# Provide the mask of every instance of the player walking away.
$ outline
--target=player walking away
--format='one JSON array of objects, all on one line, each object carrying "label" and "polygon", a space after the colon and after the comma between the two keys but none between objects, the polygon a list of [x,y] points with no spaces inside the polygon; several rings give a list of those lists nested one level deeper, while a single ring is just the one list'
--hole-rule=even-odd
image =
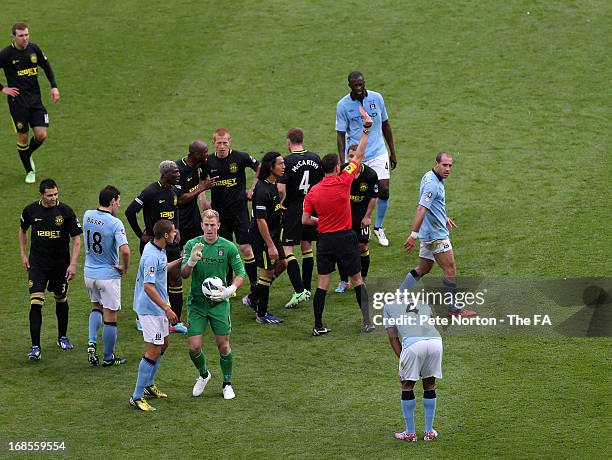
[{"label": "player walking away", "polygon": [[[314,263],[312,241],[316,240],[316,228],[310,225],[305,227],[301,221],[304,197],[312,186],[320,182],[323,177],[320,157],[316,154],[304,149],[304,132],[298,128],[290,128],[286,137],[287,146],[290,153],[285,159],[285,174],[278,178],[277,185],[285,209],[282,220],[281,240],[286,257],[288,274],[294,289],[294,293],[284,308],[292,308],[309,299],[311,294],[312,274]],[[294,254],[295,245],[300,245],[302,256],[302,276],[300,276],[300,269]]]},{"label": "player walking away", "polygon": [[456,266],[452,247],[449,237],[449,230],[457,227],[451,218],[447,217],[445,203],[445,180],[450,174],[453,163],[453,156],[447,152],[439,152],[436,157],[434,167],[422,177],[419,194],[419,202],[413,222],[411,234],[403,245],[410,252],[415,246],[416,240],[420,238],[419,265],[408,273],[399,289],[410,290],[414,288],[418,280],[431,271],[435,260],[443,271],[443,285],[444,289],[452,300],[448,306],[448,314],[469,317],[475,316],[477,312],[457,307],[454,300],[457,291],[456,276]]},{"label": "player walking away", "polygon": [[268,308],[270,287],[275,277],[281,273],[286,267],[284,260],[285,256],[282,244],[280,240],[282,209],[280,197],[276,183],[277,179],[283,175],[285,170],[284,160],[281,154],[277,152],[269,152],[264,155],[258,176],[259,180],[256,184],[252,202],[253,218],[249,231],[251,241],[257,264],[260,269],[259,277],[255,290],[248,297],[248,302],[256,311],[256,321],[261,324],[275,324],[284,322],[284,320],[269,313]]},{"label": "player walking away", "polygon": [[[153,226],[159,219],[171,220],[178,230],[179,220],[177,190],[176,186],[179,182],[180,172],[175,162],[167,160],[160,163],[160,179],[146,187],[130,204],[126,210],[125,214],[132,229],[140,240],[140,249],[141,255],[147,242],[151,241],[153,237]],[[179,320],[176,324],[172,324],[170,331],[186,334],[188,329],[180,322],[183,307],[182,286],[179,269],[177,265],[173,270],[168,270],[169,297],[172,308]],[[168,260],[172,262],[180,259],[180,235],[177,229],[175,241],[170,243],[166,249]],[[138,222],[137,215],[142,210],[146,229],[142,231]],[[137,327],[140,331],[138,320]]]},{"label": "player walking away", "polygon": [[[371,217],[373,211],[376,206],[378,193],[378,178],[376,172],[371,168],[365,164],[361,164],[360,168],[356,176],[351,185],[350,197],[351,203],[352,228],[357,236],[357,244],[361,258],[361,274],[364,284],[368,274],[370,262],[369,245],[368,247],[370,233]],[[347,274],[340,270],[341,281],[335,291],[341,293],[350,287]],[[353,145],[349,147],[349,160],[354,157],[358,145]],[[344,169],[349,164],[343,164],[340,169]]]},{"label": "player walking away", "polygon": [[[31,301],[29,318],[32,347],[28,356],[29,360],[39,360],[41,356],[40,336],[42,323],[42,309],[45,298],[45,289],[54,293],[58,326],[58,334],[57,345],[63,350],[71,350],[73,346],[67,336],[69,309],[67,300],[68,282],[74,278],[81,245],[80,235],[82,231],[81,226],[74,212],[67,204],[59,202],[58,186],[53,179],[45,179],[39,185],[40,199],[25,207],[21,214],[19,234],[19,245],[22,265],[28,273],[28,283]],[[31,227],[31,241],[29,257],[25,254],[28,240],[27,231]]]},{"label": "player walking away", "polygon": [[[120,205],[120,191],[112,185],[108,185],[99,192],[99,207],[95,210],[86,211],[83,218],[83,228],[86,244],[86,252],[84,272],[85,285],[92,303],[92,310],[89,316],[88,362],[95,367],[99,364],[99,358],[96,352],[97,336],[103,321],[102,336],[104,347],[103,366],[107,367],[124,364],[127,360],[115,356],[114,352],[117,339],[117,321],[118,313],[121,309],[121,279],[128,270],[131,255],[123,223],[115,216]],[[119,252],[121,256],[121,264],[119,264]]]},{"label": "player walking away", "polygon": [[[231,149],[231,136],[225,127],[214,130],[213,141],[215,148],[215,155],[208,155],[206,172],[209,177],[218,177],[211,190],[211,207],[219,213],[221,226],[218,235],[232,242],[234,236],[243,258],[246,272],[249,279],[252,293],[257,283],[257,269],[252,249],[250,245],[248,231],[250,222],[247,203],[252,197],[259,170],[259,162],[249,154]],[[247,191],[245,171],[247,167],[255,171],[252,187]],[[230,271],[228,275],[227,284],[231,283],[232,276]],[[203,206],[204,210],[208,206],[206,202]]]},{"label": "player walking away", "polygon": [[139,316],[142,327],[143,338],[147,345],[145,353],[140,361],[135,389],[129,401],[132,406],[143,411],[152,411],[156,410],[143,397],[167,398],[167,394],[160,391],[154,383],[155,378],[168,345],[169,323],[175,323],[179,320],[168,304],[167,283],[167,271],[179,266],[180,259],[168,263],[166,248],[175,241],[177,232],[172,222],[163,218],[154,224],[152,234],[153,240],[146,243],[140,260],[135,287],[133,308]]},{"label": "player walking away", "polygon": [[[373,232],[382,246],[388,246],[389,242],[384,232],[383,221],[388,208],[390,176],[390,169],[396,169],[397,161],[393,138],[393,134],[382,95],[370,90],[366,90],[364,77],[361,72],[353,71],[348,76],[348,85],[351,91],[338,102],[336,110],[336,123],[338,152],[340,163],[344,163],[348,145],[357,144],[362,134],[362,128],[359,113],[359,109],[365,109],[373,120],[373,125],[370,131],[370,139],[367,146],[364,163],[376,171],[379,182],[379,188],[376,219]],[[389,149],[390,154],[385,147],[385,140]]]},{"label": "player walking away", "polygon": [[388,333],[390,345],[399,360],[399,376],[402,389],[401,402],[401,407],[406,423],[406,430],[395,434],[396,439],[416,442],[417,436],[415,427],[414,414],[416,403],[414,392],[415,383],[421,378],[423,383],[423,403],[425,418],[425,431],[423,439],[428,442],[438,437],[438,433],[433,427],[436,409],[436,403],[435,380],[442,378],[442,359],[443,349],[441,337],[438,331],[425,320],[432,316],[430,306],[419,302],[416,306],[412,304],[385,304],[383,311],[383,322]]},{"label": "player walking away", "polygon": [[[349,275],[355,291],[358,304],[362,314],[362,331],[367,332],[373,331],[374,327],[370,320],[367,293],[361,277],[360,256],[357,247],[357,237],[352,230],[352,224],[350,202],[350,188],[363,160],[368,139],[369,129],[373,121],[365,111],[360,111],[364,118],[362,135],[354,157],[350,161],[347,167],[339,174],[338,157],[333,154],[326,155],[322,160],[322,168],[325,176],[321,182],[313,187],[305,197],[302,219],[303,224],[318,224],[317,256],[318,286],[314,296],[313,304],[315,323],[312,335],[317,336],[331,332],[322,322],[326,293],[336,264]],[[318,217],[312,217],[315,212]]]},{"label": "player walking away", "polygon": [[[229,298],[241,286],[246,275],[243,263],[237,248],[232,242],[218,236],[220,221],[218,212],[211,209],[204,211],[201,227],[205,235],[189,240],[186,244],[180,272],[183,278],[191,277],[191,291],[188,299],[189,321],[188,341],[190,358],[200,374],[193,388],[193,396],[200,396],[211,378],[202,349],[202,338],[209,321],[214,334],[220,357],[220,365],[223,376],[222,392],[224,399],[232,399],[236,396],[231,384],[233,359],[230,344],[231,323]],[[203,296],[202,285],[207,277],[216,277],[225,280],[231,266],[235,275],[231,285],[213,294],[210,299]]]},{"label": "player walking away", "polygon": [[[13,43],[9,46],[0,51],[0,65],[4,70],[7,82],[6,88],[0,82],[0,91],[7,96],[10,113],[17,133],[17,150],[26,173],[25,183],[35,183],[35,166],[32,155],[42,144],[47,138],[49,122],[49,116],[42,102],[40,88],[38,81],[38,67],[42,67],[51,86],[50,97],[55,104],[61,99],[54,73],[47,58],[38,45],[30,42],[28,26],[24,23],[15,23],[12,27]],[[28,142],[29,127],[33,129],[33,135]]]}]

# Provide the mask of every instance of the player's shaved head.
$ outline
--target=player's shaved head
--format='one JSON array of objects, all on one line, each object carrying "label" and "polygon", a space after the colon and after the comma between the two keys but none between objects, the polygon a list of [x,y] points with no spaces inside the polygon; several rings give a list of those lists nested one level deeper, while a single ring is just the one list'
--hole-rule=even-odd
[{"label": "player's shaved head", "polygon": [[193,140],[189,145],[189,146],[188,150],[190,154],[194,154],[205,151],[208,151],[208,146],[204,141],[200,140]]},{"label": "player's shaved head", "polygon": [[349,82],[352,80],[364,79],[364,75],[359,71],[353,71],[348,74],[348,80]]}]

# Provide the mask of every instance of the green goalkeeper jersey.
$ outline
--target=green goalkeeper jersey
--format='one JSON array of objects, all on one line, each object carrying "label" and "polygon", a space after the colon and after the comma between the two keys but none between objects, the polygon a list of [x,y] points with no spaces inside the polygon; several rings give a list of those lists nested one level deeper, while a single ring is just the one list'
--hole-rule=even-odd
[{"label": "green goalkeeper jersey", "polygon": [[235,276],[246,278],[246,275],[243,263],[237,248],[232,242],[220,237],[214,243],[210,244],[206,242],[202,235],[188,241],[185,245],[184,250],[184,254],[181,265],[185,265],[189,259],[193,246],[197,243],[203,243],[202,254],[202,258],[193,268],[191,279],[191,291],[189,297],[190,303],[204,303],[205,299],[201,287],[204,280],[209,277],[219,277],[225,283],[229,268],[232,268]]}]

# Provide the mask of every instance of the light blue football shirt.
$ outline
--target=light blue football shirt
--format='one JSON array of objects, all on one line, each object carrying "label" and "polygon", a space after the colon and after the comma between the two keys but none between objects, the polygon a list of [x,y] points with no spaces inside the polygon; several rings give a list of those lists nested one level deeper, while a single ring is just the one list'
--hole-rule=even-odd
[{"label": "light blue football shirt", "polygon": [[410,305],[399,303],[385,304],[383,311],[383,323],[385,328],[396,327],[403,349],[417,342],[422,340],[441,339],[440,334],[434,326],[428,323],[426,319],[432,317],[432,310],[428,305],[421,302],[417,302],[416,309],[410,309]]},{"label": "light blue football shirt", "polygon": [[381,94],[367,89],[367,93],[362,102],[356,99],[352,99],[350,93],[342,98],[337,104],[336,111],[336,131],[345,132],[345,156],[350,145],[359,144],[363,130],[363,119],[359,111],[362,106],[372,119],[373,124],[370,130],[368,141],[365,154],[365,160],[368,161],[381,155],[387,155],[387,151],[382,131],[382,123],[388,120],[388,116],[383,98]]},{"label": "light blue football shirt", "polygon": [[115,279],[120,278],[120,272],[112,266],[117,265],[119,260],[118,255],[118,251],[121,246],[128,243],[123,223],[109,212],[98,210],[89,210],[85,212],[83,219],[83,230],[86,246],[86,253],[84,271],[85,277],[102,280]]},{"label": "light blue football shirt", "polygon": [[165,249],[160,248],[151,242],[148,242],[145,246],[140,260],[134,292],[134,298],[133,309],[140,315],[146,315],[165,316],[164,310],[151,300],[144,290],[144,283],[154,284],[156,290],[164,302],[168,303],[167,284],[167,258]]},{"label": "light blue football shirt", "polygon": [[445,191],[444,184],[444,180],[431,169],[422,178],[420,186],[420,191],[419,204],[428,209],[423,222],[419,230],[419,239],[424,242],[448,238],[449,232],[446,226]]}]

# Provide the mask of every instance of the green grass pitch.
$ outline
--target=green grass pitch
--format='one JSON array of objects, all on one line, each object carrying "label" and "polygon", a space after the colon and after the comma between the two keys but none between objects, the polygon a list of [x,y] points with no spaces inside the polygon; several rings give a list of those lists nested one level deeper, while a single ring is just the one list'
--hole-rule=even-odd
[{"label": "green grass pitch", "polygon": [[[57,106],[50,103],[46,78],[39,78],[52,123],[47,143],[35,154],[39,180],[48,175],[58,180],[60,195],[80,215],[97,205],[97,191],[109,182],[121,188],[124,208],[145,185],[156,180],[159,161],[180,158],[193,138],[209,140],[214,127],[228,127],[236,148],[259,156],[270,149],[284,152],[284,135],[290,126],[305,129],[307,148],[322,153],[335,152],[334,105],[347,92],[346,75],[355,68],[365,73],[367,86],[385,95],[400,163],[391,180],[392,199],[385,224],[391,247],[372,246],[371,278],[399,277],[416,264],[416,256],[402,250],[416,204],[419,180],[439,150],[448,149],[457,155],[447,187],[447,207],[459,226],[452,237],[460,276],[523,277],[609,277],[611,273],[610,97],[612,9],[608,1],[411,1],[335,2],[323,0],[214,2],[210,1],[24,2],[4,0],[0,20],[1,46],[10,44],[10,24],[22,20],[30,24],[31,40],[41,45],[54,66],[63,100]],[[128,228],[134,262],[124,283],[118,350],[129,364],[113,369],[89,368],[85,353],[89,304],[82,278],[82,256],[77,279],[71,283],[69,336],[76,345],[70,354],[55,347],[56,318],[49,298],[43,310],[42,361],[33,364],[25,359],[29,347],[27,278],[19,263],[17,232],[20,210],[37,197],[36,187],[24,185],[7,106],[0,108],[1,234],[0,316],[4,325],[0,345],[0,454],[7,454],[8,441],[64,440],[72,458],[279,458],[397,458],[418,455],[445,458],[602,458],[610,443],[610,338],[526,337],[450,337],[445,340],[444,377],[438,386],[437,442],[406,444],[395,441],[391,433],[402,428],[395,358],[382,331],[367,337],[359,334],[359,316],[352,293],[328,295],[326,321],[335,332],[319,339],[311,338],[312,316],[310,303],[290,313],[281,308],[291,293],[286,276],[274,284],[270,310],[288,319],[283,326],[261,327],[238,301],[233,301],[234,401],[222,401],[217,355],[211,336],[205,336],[205,349],[214,377],[202,398],[190,397],[196,373],[189,359],[185,337],[174,335],[156,381],[171,398],[155,403],[155,414],[139,413],[128,406],[144,344],[133,327],[132,288],[138,260],[136,239]],[[421,390],[418,385],[417,430],[422,430]]]}]

